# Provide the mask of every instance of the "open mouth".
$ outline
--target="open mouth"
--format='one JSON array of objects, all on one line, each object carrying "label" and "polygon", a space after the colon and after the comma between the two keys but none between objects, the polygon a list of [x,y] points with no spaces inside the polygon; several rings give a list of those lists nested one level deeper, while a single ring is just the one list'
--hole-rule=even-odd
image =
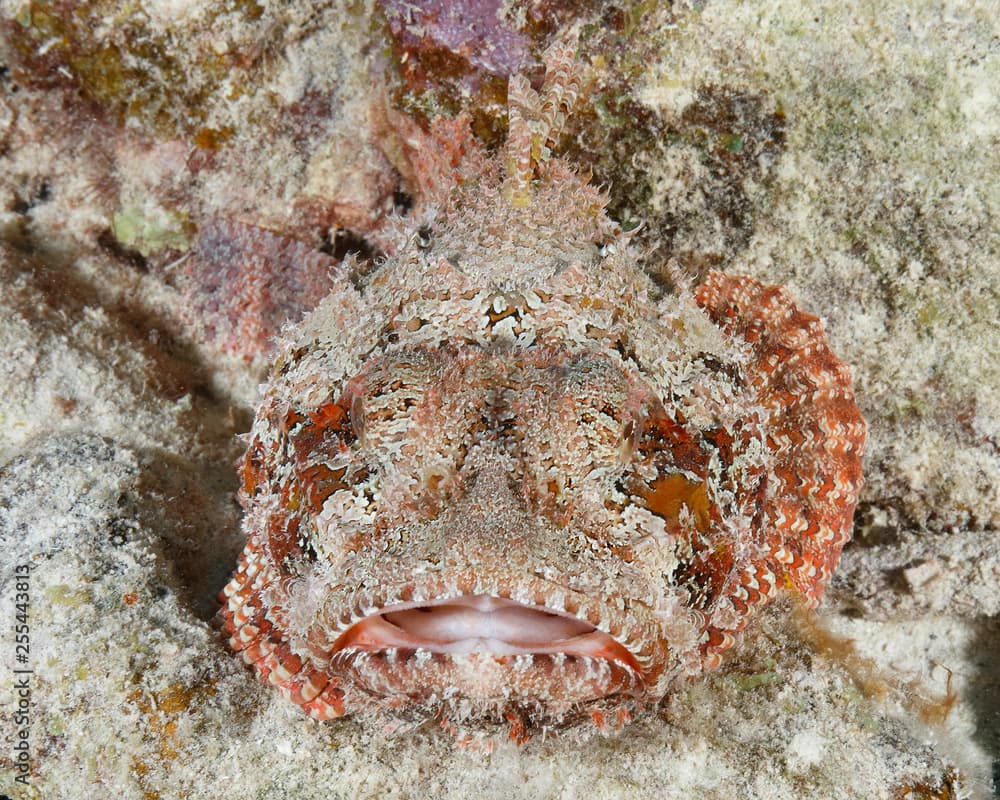
[{"label": "open mouth", "polygon": [[641,671],[635,657],[620,643],[585,620],[544,607],[527,605],[508,599],[477,593],[422,603],[404,603],[387,606],[352,625],[337,639],[335,651],[382,652],[393,650],[420,650],[436,654],[490,654],[499,658],[526,654],[576,656],[615,662],[637,672]]}]

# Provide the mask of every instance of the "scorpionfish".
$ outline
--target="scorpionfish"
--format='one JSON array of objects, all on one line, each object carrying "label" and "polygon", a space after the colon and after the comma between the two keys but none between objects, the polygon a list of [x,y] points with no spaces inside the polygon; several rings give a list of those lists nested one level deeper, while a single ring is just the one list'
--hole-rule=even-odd
[{"label": "scorpionfish", "polygon": [[866,428],[854,398],[850,369],[831,352],[820,319],[800,310],[786,290],[748,278],[713,272],[694,291],[665,291],[641,269],[628,235],[606,215],[607,197],[551,150],[580,89],[571,54],[550,50],[544,84],[536,92],[522,75],[509,81],[509,140],[497,156],[474,149],[437,167],[439,194],[405,230],[397,251],[360,277],[334,272],[333,289],[301,322],[285,330],[241,463],[246,548],[222,597],[224,626],[231,647],[292,702],[318,721],[365,712],[412,725],[434,718],[453,731],[508,731],[514,739],[591,720],[606,730],[665,697],[676,684],[716,667],[755,611],[785,590],[817,605],[852,529]]}]

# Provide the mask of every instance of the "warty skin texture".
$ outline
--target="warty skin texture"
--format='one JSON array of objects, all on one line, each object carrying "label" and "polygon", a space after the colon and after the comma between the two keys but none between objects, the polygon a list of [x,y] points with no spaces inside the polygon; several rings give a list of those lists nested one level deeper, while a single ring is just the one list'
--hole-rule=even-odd
[{"label": "warty skin texture", "polygon": [[223,596],[222,615],[232,648],[316,720],[370,712],[410,723],[436,718],[461,735],[509,726],[512,737],[589,720],[611,728],[665,695],[675,683],[717,666],[754,610],[788,589],[815,606],[851,532],[865,428],[855,404],[849,371],[830,351],[819,319],[799,311],[787,291],[715,272],[692,294],[664,294],[640,268],[625,236],[604,213],[605,197],[547,149],[577,91],[567,56],[556,51],[540,94],[513,78],[509,150],[493,159],[470,151],[441,184],[440,199],[404,237],[396,253],[355,286],[340,272],[333,290],[303,322],[288,332],[260,404],[242,467],[247,547]]}]

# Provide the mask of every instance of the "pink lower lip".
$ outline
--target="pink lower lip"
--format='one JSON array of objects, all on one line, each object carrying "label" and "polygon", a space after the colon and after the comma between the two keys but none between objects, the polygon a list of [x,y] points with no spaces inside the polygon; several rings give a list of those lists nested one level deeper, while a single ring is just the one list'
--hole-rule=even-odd
[{"label": "pink lower lip", "polygon": [[543,654],[590,657],[616,661],[638,671],[638,665],[633,655],[614,639],[583,620],[544,608],[524,605],[510,600],[484,595],[472,595],[452,598],[422,605],[408,604],[387,607],[351,626],[337,641],[335,651],[346,650],[380,651],[392,648],[413,648],[435,653],[461,653],[482,652],[497,655]]}]

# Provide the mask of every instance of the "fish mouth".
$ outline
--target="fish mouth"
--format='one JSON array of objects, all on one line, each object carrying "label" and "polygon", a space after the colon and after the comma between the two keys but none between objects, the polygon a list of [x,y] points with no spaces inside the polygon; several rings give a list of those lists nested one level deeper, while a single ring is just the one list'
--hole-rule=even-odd
[{"label": "fish mouth", "polygon": [[622,644],[590,622],[568,613],[492,595],[470,595],[445,598],[423,603],[412,602],[389,605],[355,623],[340,636],[335,645],[335,652],[384,652],[391,649],[421,651],[433,654],[487,654],[499,657],[528,655],[599,659],[617,663],[639,674],[641,669],[636,657]]},{"label": "fish mouth", "polygon": [[455,719],[492,723],[514,710],[537,724],[561,724],[589,709],[639,704],[663,694],[662,684],[671,655],[654,619],[642,609],[625,607],[593,594],[560,587],[540,578],[491,581],[488,587],[474,577],[450,574],[371,594],[356,595],[348,618],[341,617],[340,632],[325,646],[311,652],[355,690],[387,706]]}]

